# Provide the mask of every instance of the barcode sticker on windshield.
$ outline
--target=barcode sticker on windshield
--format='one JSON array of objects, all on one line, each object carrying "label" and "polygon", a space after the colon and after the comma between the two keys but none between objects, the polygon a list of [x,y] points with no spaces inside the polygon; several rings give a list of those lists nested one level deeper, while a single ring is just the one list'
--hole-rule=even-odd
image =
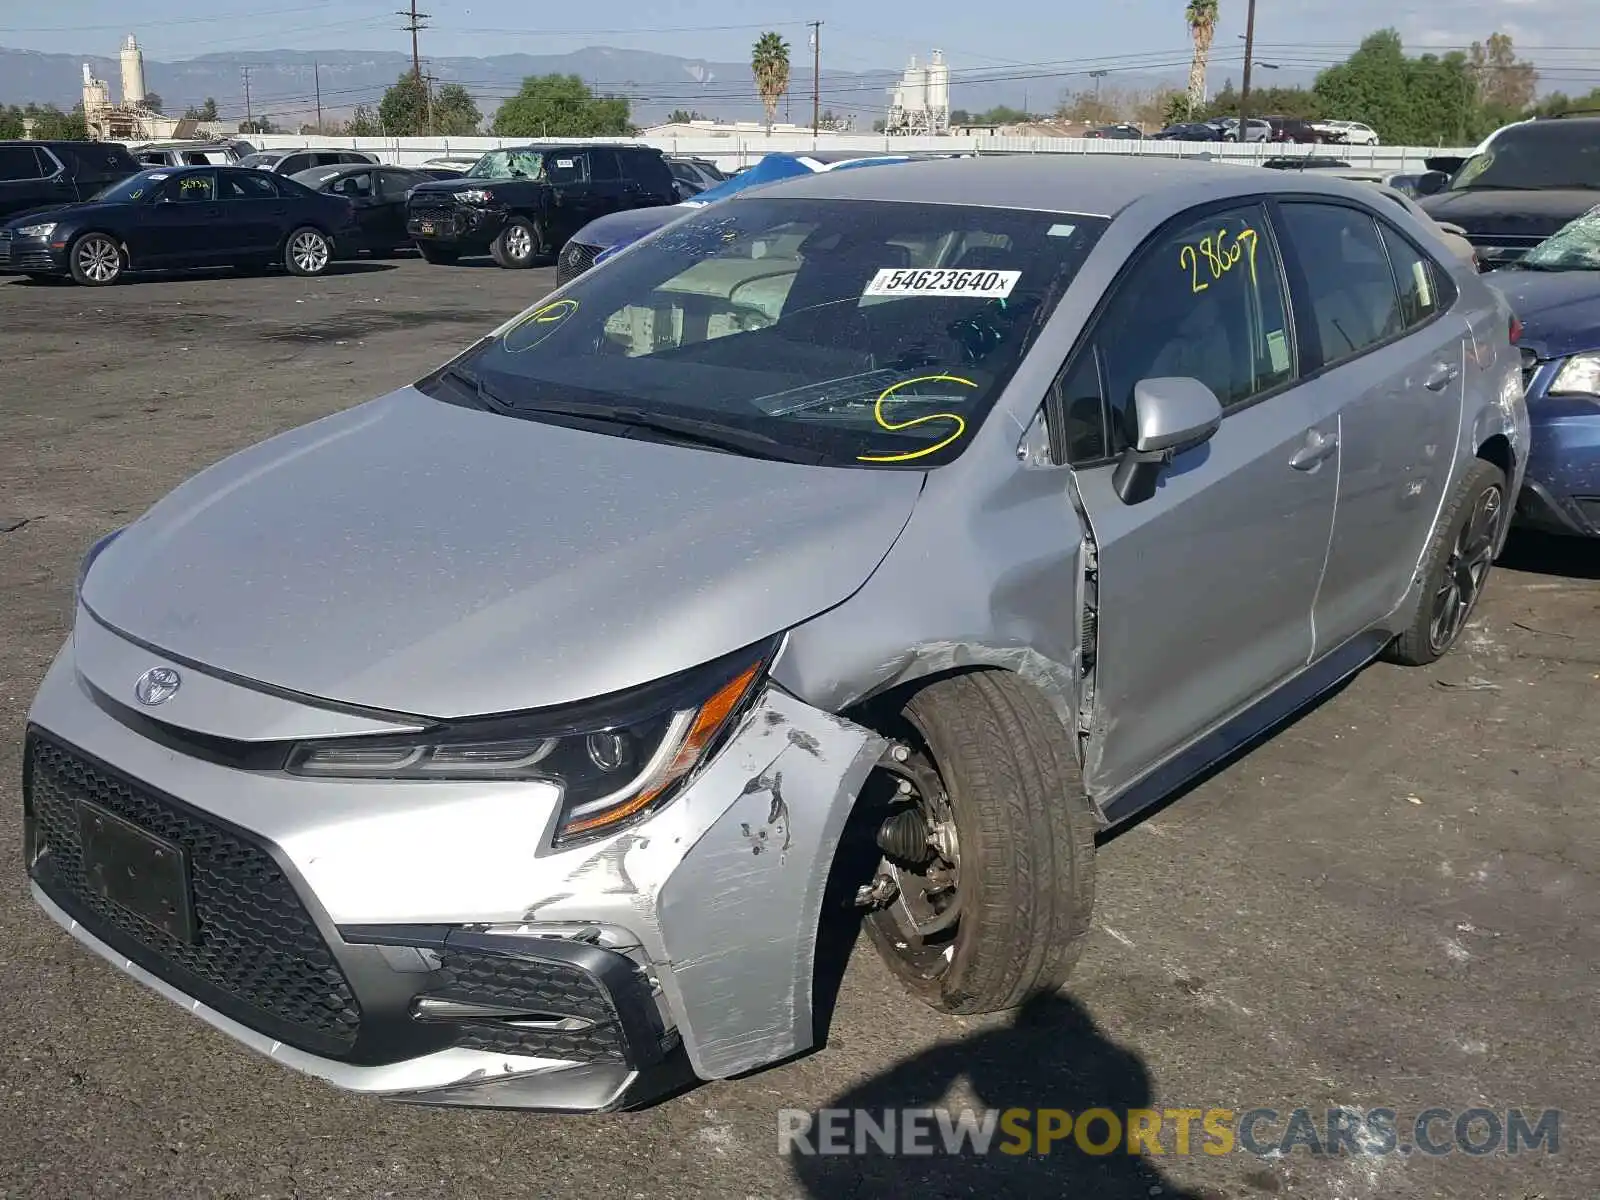
[{"label": "barcode sticker on windshield", "polygon": [[885,269],[878,271],[865,289],[864,296],[958,296],[980,298],[1004,298],[1009,296],[1020,279],[1021,270],[970,270],[942,268],[938,269]]}]

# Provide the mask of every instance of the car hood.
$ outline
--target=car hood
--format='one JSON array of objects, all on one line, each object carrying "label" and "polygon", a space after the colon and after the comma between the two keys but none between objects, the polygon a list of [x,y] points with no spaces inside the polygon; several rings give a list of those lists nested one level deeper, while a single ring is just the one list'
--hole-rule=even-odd
[{"label": "car hood", "polygon": [[497,185],[505,185],[513,183],[528,184],[540,182],[532,179],[482,179],[464,175],[458,177],[415,184],[410,191],[414,194],[452,194],[467,190],[483,188],[492,188]]},{"label": "car hood", "polygon": [[407,388],[259,444],[200,473],[163,499],[99,553],[83,584],[82,603],[106,625],[175,658],[298,693],[381,710],[434,717],[497,713],[560,704],[621,690],[694,666],[798,624],[850,597],[876,569],[910,518],[924,474],[790,464],[593,433],[455,406]]},{"label": "car hood", "polygon": [[573,236],[573,240],[583,245],[605,248],[632,242],[703,206],[692,202],[674,205],[621,211],[598,218],[583,227]]},{"label": "car hood", "polygon": [[1433,219],[1457,224],[1474,236],[1530,238],[1540,241],[1600,203],[1600,192],[1589,190],[1502,190],[1485,188],[1443,193],[1421,198],[1417,202]]},{"label": "car hood", "polygon": [[118,205],[95,202],[82,202],[63,205],[45,206],[13,214],[0,221],[0,227],[12,227],[21,225],[38,223],[42,220],[64,221],[92,212],[101,213],[122,207]]},{"label": "car hood", "polygon": [[1504,295],[1524,327],[1520,345],[1533,350],[1541,358],[1554,358],[1600,348],[1600,271],[1537,272],[1506,267],[1489,273],[1482,277]]}]

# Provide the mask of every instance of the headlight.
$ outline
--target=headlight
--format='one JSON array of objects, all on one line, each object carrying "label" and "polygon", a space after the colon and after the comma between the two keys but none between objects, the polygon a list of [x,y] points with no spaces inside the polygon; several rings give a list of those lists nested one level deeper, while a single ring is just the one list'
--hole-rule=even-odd
[{"label": "headlight", "polygon": [[75,596],[81,595],[83,584],[93,563],[103,550],[124,531],[125,527],[114,530],[105,535],[92,544],[81,562],[75,586]]},{"label": "headlight", "polygon": [[44,223],[21,226],[16,229],[16,234],[21,237],[38,238],[47,238],[54,232],[57,222]]},{"label": "headlight", "polygon": [[714,752],[754,694],[780,642],[777,638],[717,661],[622,694],[539,713],[453,722],[423,733],[395,737],[338,739],[297,743],[289,754],[286,770],[300,776],[401,780],[547,781],[562,788],[561,809],[554,840],[559,845],[606,834],[666,805],[691,775]]},{"label": "headlight", "polygon": [[455,193],[458,199],[470,204],[486,205],[494,202],[495,196],[492,190],[479,188],[472,188]]},{"label": "headlight", "polygon": [[1565,362],[1546,392],[1551,395],[1577,395],[1600,396],[1600,351],[1571,356]]}]

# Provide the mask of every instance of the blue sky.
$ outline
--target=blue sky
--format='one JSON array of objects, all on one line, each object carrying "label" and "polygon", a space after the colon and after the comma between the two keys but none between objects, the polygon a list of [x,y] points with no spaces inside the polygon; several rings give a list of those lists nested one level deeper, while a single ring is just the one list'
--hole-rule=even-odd
[{"label": "blue sky", "polygon": [[[1050,70],[1166,68],[1188,54],[1182,0],[1121,0],[1117,5],[1028,0],[993,7],[970,0],[806,0],[802,9],[778,0],[654,0],[648,5],[530,5],[524,0],[419,0],[419,8],[432,14],[422,40],[425,56],[558,53],[588,45],[612,45],[742,63],[761,28],[776,28],[790,39],[796,58],[807,52],[806,20],[822,19],[824,67],[854,70],[902,67],[909,55],[941,47],[956,72],[1046,62]],[[401,0],[259,0],[253,5],[233,0],[61,0],[46,6],[15,2],[0,4],[0,45],[48,51],[113,54],[121,35],[136,31],[148,58],[171,61],[210,51],[335,48],[409,50],[409,37],[399,29]],[[1600,85],[1600,23],[1582,16],[1597,0],[1464,0],[1394,3],[1389,0],[1258,0],[1258,57],[1310,70],[1338,59],[1367,31],[1393,23],[1414,49],[1459,47],[1499,29],[1509,31],[1546,74],[1546,86],[1579,93]],[[1214,78],[1236,73],[1241,55],[1245,0],[1223,0]]]}]

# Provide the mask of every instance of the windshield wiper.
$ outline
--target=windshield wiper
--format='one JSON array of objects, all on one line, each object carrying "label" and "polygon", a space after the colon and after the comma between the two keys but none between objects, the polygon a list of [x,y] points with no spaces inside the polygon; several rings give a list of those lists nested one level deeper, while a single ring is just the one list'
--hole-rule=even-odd
[{"label": "windshield wiper", "polygon": [[449,380],[458,386],[463,387],[477,399],[484,408],[504,414],[511,414],[516,406],[496,392],[477,375],[462,367],[454,366],[444,370],[439,377]]},{"label": "windshield wiper", "polygon": [[792,446],[770,436],[698,418],[658,412],[634,406],[583,402],[540,402],[514,405],[515,415],[567,417],[644,430],[665,435],[672,440],[755,457],[795,463],[820,464],[828,461],[824,454]]}]

